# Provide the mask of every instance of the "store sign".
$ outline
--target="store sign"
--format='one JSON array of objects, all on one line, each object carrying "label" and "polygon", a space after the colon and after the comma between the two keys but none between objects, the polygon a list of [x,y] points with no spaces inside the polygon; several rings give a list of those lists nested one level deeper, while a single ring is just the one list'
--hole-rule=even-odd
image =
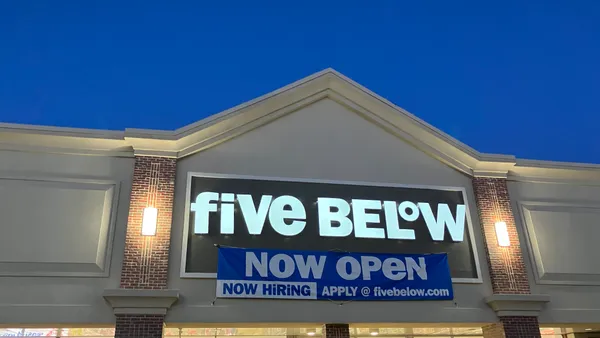
[{"label": "store sign", "polygon": [[220,247],[218,255],[217,286],[217,297],[224,298],[308,299],[339,300],[448,300],[453,299],[452,283],[446,254],[415,255],[348,253],[316,251],[249,249]]},{"label": "store sign", "polygon": [[398,186],[326,182],[312,182],[236,177],[213,177],[209,175],[190,175],[188,183],[186,237],[184,257],[184,275],[204,275],[217,273],[217,245],[250,248],[279,249],[289,247],[305,250],[325,251],[333,249],[364,252],[410,254],[446,253],[453,278],[478,278],[470,230],[468,210],[463,190],[459,188]]},{"label": "store sign", "polygon": [[[353,199],[349,202],[341,198],[317,197],[315,201],[308,201],[309,209],[315,206],[318,221],[319,235],[325,237],[345,237],[353,235],[358,238],[370,238],[416,240],[414,229],[400,228],[399,223],[413,222],[422,217],[433,241],[443,241],[446,228],[452,240],[460,242],[464,239],[465,223],[465,204],[457,204],[453,213],[447,203],[437,204],[437,214],[433,212],[430,204],[425,202],[369,200],[363,199]],[[191,203],[191,210],[194,214],[194,234],[209,234],[210,213],[219,211],[220,220],[218,231],[222,234],[235,234],[235,202],[238,203],[241,214],[241,221],[250,235],[261,235],[267,218],[273,230],[283,236],[300,236],[306,226],[307,207],[297,197],[286,195],[275,198],[271,195],[263,195],[256,199],[250,194],[243,194],[208,192],[202,192],[196,196],[195,202]],[[384,228],[371,226],[384,224]],[[378,214],[383,210],[383,220]],[[255,200],[259,201],[256,208]]]}]

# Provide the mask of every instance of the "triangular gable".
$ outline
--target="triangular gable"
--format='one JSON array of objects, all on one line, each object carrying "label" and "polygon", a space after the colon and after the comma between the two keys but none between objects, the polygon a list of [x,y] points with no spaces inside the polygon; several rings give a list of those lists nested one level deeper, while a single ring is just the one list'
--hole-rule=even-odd
[{"label": "triangular gable", "polygon": [[214,146],[243,134],[322,99],[329,98],[351,109],[391,133],[410,143],[420,150],[456,169],[471,175],[476,171],[492,175],[506,173],[509,167],[514,165],[515,157],[500,155],[484,155],[469,147],[334,70],[326,69],[275,91],[192,124],[168,133],[145,130],[128,129],[125,135],[126,139],[131,142],[139,154],[149,155],[154,154],[184,157]]}]

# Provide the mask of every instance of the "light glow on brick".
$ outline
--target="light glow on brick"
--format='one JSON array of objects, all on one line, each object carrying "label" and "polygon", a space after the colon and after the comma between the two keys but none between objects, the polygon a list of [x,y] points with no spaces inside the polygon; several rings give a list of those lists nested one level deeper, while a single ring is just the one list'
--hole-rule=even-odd
[{"label": "light glow on brick", "polygon": [[153,207],[146,207],[143,212],[142,231],[142,236],[152,236],[156,235],[157,221],[157,209]]},{"label": "light glow on brick", "polygon": [[507,226],[505,222],[501,221],[495,223],[495,230],[498,242],[498,245],[502,247],[506,247],[510,246],[510,241],[507,229]]}]

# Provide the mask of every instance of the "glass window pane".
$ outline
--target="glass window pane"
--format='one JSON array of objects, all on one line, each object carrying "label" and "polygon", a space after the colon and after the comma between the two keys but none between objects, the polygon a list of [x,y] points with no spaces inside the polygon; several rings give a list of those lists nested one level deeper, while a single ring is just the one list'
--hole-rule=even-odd
[{"label": "glass window pane", "polygon": [[407,333],[406,328],[380,328],[379,331],[380,334],[384,335],[392,335],[403,334]]},{"label": "glass window pane", "polygon": [[451,332],[450,328],[413,328],[413,333],[416,334],[425,334],[429,335],[434,334],[450,334]]},{"label": "glass window pane", "polygon": [[472,335],[483,335],[482,328],[476,328],[470,327],[472,328],[452,328],[452,330],[453,334]]},{"label": "glass window pane", "polygon": [[179,328],[165,328],[163,331],[163,335],[166,337],[177,337],[179,334]]},{"label": "glass window pane", "polygon": [[355,335],[360,336],[365,336],[370,334],[370,332],[369,328],[364,328],[360,327],[362,328],[355,328]]},{"label": "glass window pane", "polygon": [[5,337],[26,337],[30,336],[33,337],[37,336],[40,337],[49,336],[47,337],[57,336],[57,328],[37,328],[33,329],[17,328],[0,328],[0,336]]},{"label": "glass window pane", "polygon": [[[235,336],[251,338],[284,338],[296,336],[292,338],[320,338],[322,334],[322,327],[304,328],[237,328],[183,328],[169,327],[165,329],[164,337],[172,338],[179,337],[180,333],[182,338],[226,338],[229,336]],[[404,338],[408,337],[415,338],[458,338],[462,337],[467,338],[482,338],[483,333],[480,327],[445,328],[441,327],[411,328],[403,327],[379,328],[375,327],[350,327],[350,336],[353,338]],[[377,331],[378,335],[374,336],[370,333]]]},{"label": "glass window pane", "polygon": [[115,332],[115,328],[66,328],[62,330],[64,336],[73,337],[83,337],[87,338],[106,337],[114,337]]},{"label": "glass window pane", "polygon": [[[238,336],[243,336],[255,338],[273,338],[291,336],[313,336],[320,337],[322,333],[322,327],[315,327],[313,328],[181,328],[181,337],[215,337]],[[168,327],[163,334],[167,337],[175,337],[179,336],[179,328],[173,327]]]},{"label": "glass window pane", "polygon": [[8,337],[13,336],[17,336],[23,333],[23,329],[15,328],[4,328],[0,329],[0,336],[4,336]]},{"label": "glass window pane", "polygon": [[562,331],[564,331],[560,328],[540,328],[540,332],[542,336],[542,338],[562,338]]}]

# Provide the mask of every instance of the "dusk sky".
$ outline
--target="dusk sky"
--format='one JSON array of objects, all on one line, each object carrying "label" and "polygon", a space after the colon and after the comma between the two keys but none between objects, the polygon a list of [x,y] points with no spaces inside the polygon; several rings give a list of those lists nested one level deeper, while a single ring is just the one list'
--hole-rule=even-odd
[{"label": "dusk sky", "polygon": [[329,66],[479,151],[515,155],[519,158],[600,163],[600,0],[557,1],[549,0],[505,1],[406,1],[402,0],[338,1],[29,1],[0,1],[0,122],[120,130],[128,128],[175,129],[267,93]]}]

